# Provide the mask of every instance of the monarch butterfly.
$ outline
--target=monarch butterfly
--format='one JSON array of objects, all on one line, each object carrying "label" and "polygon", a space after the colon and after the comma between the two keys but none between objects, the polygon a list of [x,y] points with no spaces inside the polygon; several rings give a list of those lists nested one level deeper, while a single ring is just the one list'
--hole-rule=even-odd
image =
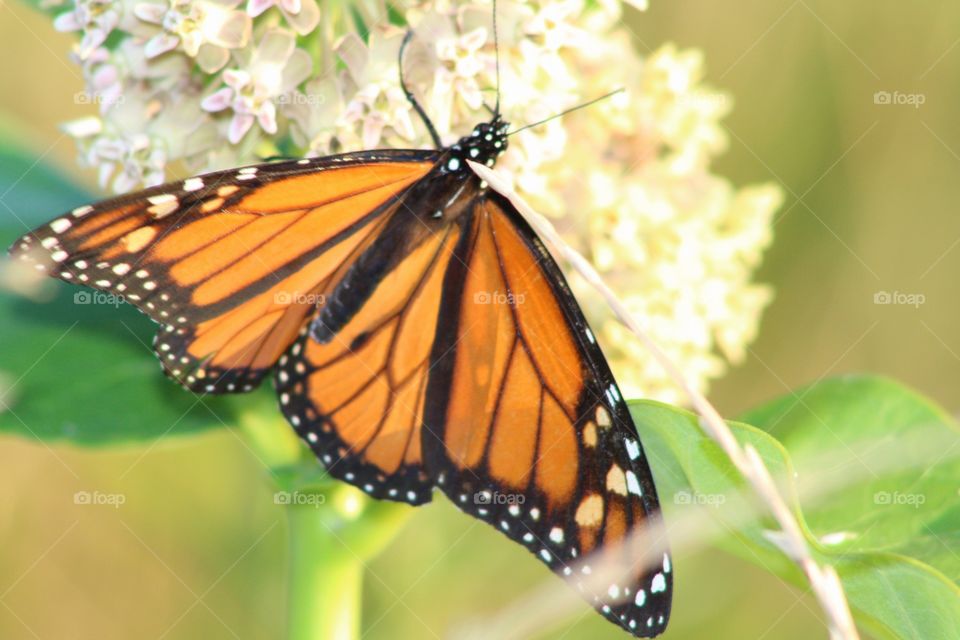
[{"label": "monarch butterfly", "polygon": [[[631,537],[641,527],[658,527],[660,509],[650,469],[629,412],[600,349],[559,268],[539,238],[506,197],[492,190],[469,169],[468,160],[492,167],[514,133],[500,115],[499,94],[491,119],[446,148],[419,102],[405,84],[401,64],[400,84],[436,144],[436,150],[381,150],[269,163],[203,175],[77,208],[19,238],[9,252],[54,277],[120,295],[162,326],[153,343],[165,373],[192,392],[215,394],[252,391],[272,370],[282,413],[331,474],[380,499],[424,505],[438,488],[462,510],[494,526],[577,586],[603,615],[635,636],[656,636],[665,629],[671,607],[672,571],[668,553],[653,567],[636,561]],[[599,588],[587,579],[600,551],[627,569]]]}]

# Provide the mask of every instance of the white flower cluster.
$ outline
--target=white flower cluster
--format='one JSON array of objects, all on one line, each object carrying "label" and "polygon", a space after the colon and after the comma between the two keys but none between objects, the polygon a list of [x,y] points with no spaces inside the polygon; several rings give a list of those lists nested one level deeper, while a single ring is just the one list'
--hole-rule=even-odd
[{"label": "white flower cluster", "polygon": [[[55,28],[81,32],[73,57],[83,68],[91,99],[101,113],[65,125],[81,146],[83,163],[99,169],[101,183],[119,192],[163,182],[177,161],[198,172],[251,163],[272,155],[316,155],[378,147],[427,147],[430,138],[399,87],[398,51],[406,29],[416,32],[403,62],[407,82],[419,96],[444,141],[452,141],[489,117],[488,108],[497,98],[497,68],[489,1],[415,0],[404,6],[373,0],[318,4],[312,0],[187,0],[65,0],[75,4],[56,8]],[[518,133],[498,166],[535,208],[552,217],[573,244],[591,259],[667,351],[701,387],[741,359],[772,293],[751,281],[770,238],[771,217],[782,197],[770,186],[738,190],[710,172],[710,161],[727,143],[719,121],[729,107],[727,97],[702,86],[700,53],[666,46],[645,59],[637,54],[622,20],[619,0],[500,0],[497,19],[500,48],[499,92],[505,118],[519,128],[619,87],[624,91],[587,109]],[[573,286],[598,332],[626,393],[677,402],[676,388],[633,338],[606,314],[597,296],[574,278]],[[645,0],[631,0],[632,7],[645,9]]]}]

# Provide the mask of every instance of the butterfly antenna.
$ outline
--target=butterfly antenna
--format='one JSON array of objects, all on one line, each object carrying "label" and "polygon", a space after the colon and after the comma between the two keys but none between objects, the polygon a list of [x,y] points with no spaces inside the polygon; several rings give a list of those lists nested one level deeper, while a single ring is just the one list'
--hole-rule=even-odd
[{"label": "butterfly antenna", "polygon": [[439,136],[432,122],[419,102],[407,85],[404,78],[403,67],[404,53],[409,42],[413,36],[413,30],[408,30],[405,35],[400,47],[398,64],[399,68],[399,79],[401,88],[409,102],[423,122],[427,129],[437,149],[442,150],[443,146]]},{"label": "butterfly antenna", "polygon": [[498,36],[496,0],[492,0],[493,28],[495,51],[496,83],[496,100],[493,115],[498,118],[500,114],[500,54]]},{"label": "butterfly antenna", "polygon": [[507,134],[508,137],[527,129],[533,128],[541,125],[553,120],[564,116],[575,111],[579,110],[611,97],[626,90],[622,87],[586,102],[567,109],[542,120],[524,126],[518,129],[511,131]]}]

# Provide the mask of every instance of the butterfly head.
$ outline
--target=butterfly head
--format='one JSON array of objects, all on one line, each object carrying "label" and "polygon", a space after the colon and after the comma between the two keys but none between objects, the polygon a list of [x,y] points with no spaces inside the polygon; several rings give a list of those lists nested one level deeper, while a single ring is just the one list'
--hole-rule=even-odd
[{"label": "butterfly head", "polygon": [[447,172],[453,173],[469,169],[465,161],[469,160],[489,166],[493,166],[496,160],[508,147],[507,135],[510,125],[502,120],[499,115],[489,122],[478,124],[470,135],[462,137],[459,141],[447,149],[447,155],[443,169]]}]

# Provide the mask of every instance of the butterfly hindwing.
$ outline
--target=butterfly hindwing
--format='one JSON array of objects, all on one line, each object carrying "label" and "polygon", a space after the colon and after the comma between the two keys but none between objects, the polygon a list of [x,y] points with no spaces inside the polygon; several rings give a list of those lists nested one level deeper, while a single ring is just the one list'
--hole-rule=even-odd
[{"label": "butterfly hindwing", "polygon": [[315,298],[334,285],[336,277],[389,212],[398,195],[431,170],[433,152],[385,151],[268,164],[205,175],[79,208],[21,237],[10,252],[58,278],[122,296],[162,325],[154,345],[166,373],[192,390],[213,393],[249,390],[259,382],[295,338],[315,305]]},{"label": "butterfly hindwing", "polygon": [[[423,434],[425,463],[441,489],[464,511],[483,519],[532,552],[558,574],[573,581],[599,611],[635,635],[656,635],[662,631],[669,615],[672,580],[668,555],[651,568],[639,563],[634,535],[640,531],[660,536],[659,507],[650,471],[629,413],[590,330],[550,255],[512,206],[497,194],[479,196],[448,276],[439,335],[434,347]],[[602,548],[605,560],[625,569],[599,586],[586,580]]]}]

